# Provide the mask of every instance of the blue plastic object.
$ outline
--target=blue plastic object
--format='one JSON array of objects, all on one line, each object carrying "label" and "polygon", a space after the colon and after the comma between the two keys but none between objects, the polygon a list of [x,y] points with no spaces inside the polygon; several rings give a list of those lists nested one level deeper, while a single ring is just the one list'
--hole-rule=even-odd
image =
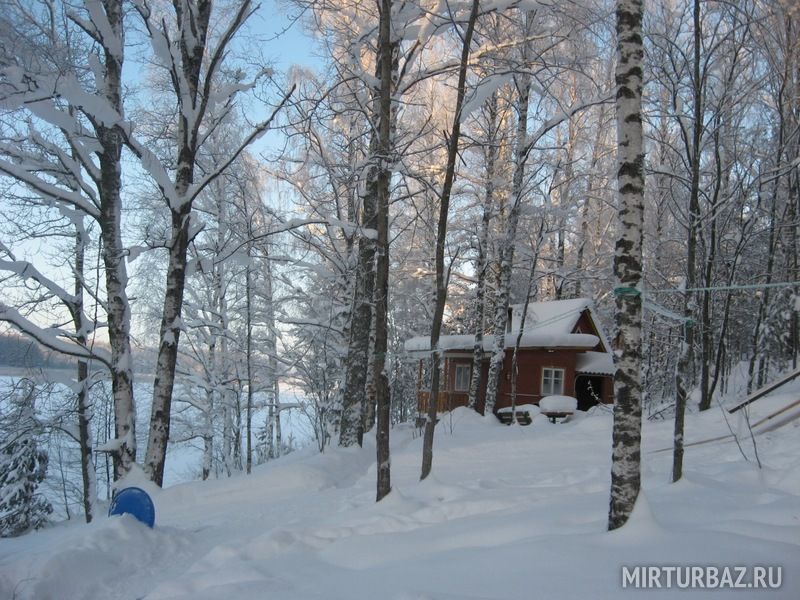
[{"label": "blue plastic object", "polygon": [[118,491],[111,503],[109,510],[109,516],[129,514],[152,529],[155,523],[155,508],[151,498],[145,491],[137,487],[129,487]]}]

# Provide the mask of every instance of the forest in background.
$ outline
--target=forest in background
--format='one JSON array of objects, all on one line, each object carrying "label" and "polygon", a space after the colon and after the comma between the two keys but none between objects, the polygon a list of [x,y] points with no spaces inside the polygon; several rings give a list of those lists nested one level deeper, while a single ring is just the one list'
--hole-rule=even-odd
[{"label": "forest in background", "polygon": [[[453,333],[505,334],[509,303],[589,296],[612,331],[615,283],[612,270],[617,232],[614,4],[599,0],[566,3],[298,0],[283,5],[314,42],[321,67],[295,66],[280,72],[270,65],[269,41],[249,24],[259,6],[248,1],[33,2],[2,0],[0,21],[0,170],[3,189],[0,249],[0,320],[77,362],[72,401],[63,410],[77,423],[71,450],[80,454],[85,514],[91,519],[96,442],[93,386],[102,386],[113,416],[113,478],[123,477],[138,463],[160,485],[176,413],[205,448],[201,476],[244,470],[281,453],[280,412],[296,405],[280,398],[288,388],[304,400],[320,450],[332,443],[355,445],[377,420],[388,451],[388,427],[416,416],[416,365],[403,356],[403,342],[411,336]],[[689,399],[690,410],[706,410],[726,394],[732,373],[744,370],[751,390],[796,363],[798,351],[798,204],[800,200],[800,55],[797,8],[791,2],[755,0],[733,3],[689,0],[648,3],[644,26],[645,221],[643,231],[643,400],[646,415],[669,419]],[[155,348],[152,392],[141,398],[131,358],[144,347]],[[152,404],[145,450],[137,443],[135,403]],[[24,421],[33,432],[43,426],[34,418]]]}]

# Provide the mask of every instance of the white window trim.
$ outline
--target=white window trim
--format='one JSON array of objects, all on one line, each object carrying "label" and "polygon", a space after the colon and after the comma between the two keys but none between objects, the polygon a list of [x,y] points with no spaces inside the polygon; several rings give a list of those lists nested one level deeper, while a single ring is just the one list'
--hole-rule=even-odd
[{"label": "white window trim", "polygon": [[[454,385],[454,391],[459,392],[465,392],[469,391],[469,387],[472,373],[471,372],[472,368],[471,365],[463,364],[455,364],[454,379],[453,383]],[[460,369],[466,369],[468,374],[467,373],[466,387],[459,387],[459,381],[458,374]]]},{"label": "white window trim", "polygon": [[[563,395],[564,393],[565,369],[554,367],[542,367],[541,384],[541,396],[558,395]],[[560,372],[560,390],[553,389],[556,378],[554,376],[556,372]],[[550,379],[550,384],[551,390],[547,391],[545,387],[547,378],[546,374],[547,370],[551,372]]]}]

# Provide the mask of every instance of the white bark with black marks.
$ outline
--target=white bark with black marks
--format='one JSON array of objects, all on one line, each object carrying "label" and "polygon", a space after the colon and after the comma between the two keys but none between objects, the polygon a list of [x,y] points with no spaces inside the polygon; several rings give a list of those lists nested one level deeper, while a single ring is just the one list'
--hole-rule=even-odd
[{"label": "white bark with black marks", "polygon": [[477,323],[475,335],[468,402],[469,407],[476,408],[478,396],[482,381],[482,365],[484,352],[483,343],[483,335],[485,324],[485,308],[487,275],[489,251],[489,232],[494,202],[495,188],[496,166],[498,151],[497,129],[498,95],[495,91],[487,102],[487,136],[485,153],[486,167],[484,197],[478,240],[478,257],[476,266],[477,278],[475,306],[475,318]]},{"label": "white bark with black marks", "polygon": [[642,276],[642,237],[644,206],[644,158],[641,110],[643,41],[641,29],[643,12],[643,0],[618,0],[616,9],[617,29],[616,106],[618,149],[617,163],[618,170],[619,235],[616,245],[614,268],[616,288],[616,317],[617,331],[614,421],[613,425],[611,487],[608,527],[611,531],[625,524],[633,510],[641,485],[641,384],[640,380],[642,303],[640,284]]},{"label": "white bark with black marks", "polygon": [[[375,288],[375,264],[376,242],[369,236],[361,235],[357,243],[357,259],[352,309],[347,356],[345,360],[345,378],[340,429],[340,445],[346,447],[362,443],[367,399],[367,382],[368,378],[370,337],[373,318],[373,306],[372,302]],[[371,164],[368,170],[364,194],[362,194],[361,225],[365,228],[377,230],[376,202],[377,198],[377,166]],[[370,142],[370,155],[373,156],[378,143],[377,132],[373,132]]]},{"label": "white bark with black marks", "polygon": [[[505,340],[507,325],[517,231],[524,194],[525,168],[530,149],[527,132],[528,120],[528,109],[531,85],[531,77],[529,73],[523,72],[515,77],[517,93],[517,108],[518,118],[516,132],[514,171],[512,179],[512,204],[507,219],[499,250],[500,272],[497,286],[494,322],[494,341],[487,379],[484,413],[490,415],[494,412],[500,385],[505,355]],[[526,14],[525,32],[530,35],[532,20],[530,15]],[[522,45],[522,59],[524,64],[528,56],[528,42]]]}]

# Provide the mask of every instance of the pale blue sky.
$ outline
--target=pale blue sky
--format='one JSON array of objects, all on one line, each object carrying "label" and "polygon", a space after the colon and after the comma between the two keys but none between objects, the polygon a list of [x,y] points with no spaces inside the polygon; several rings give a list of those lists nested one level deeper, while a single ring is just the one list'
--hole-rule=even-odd
[{"label": "pale blue sky", "polygon": [[267,36],[270,40],[264,50],[265,54],[276,61],[276,66],[283,70],[295,64],[312,67],[321,65],[319,59],[314,56],[315,43],[311,36],[304,31],[303,18],[295,19],[298,13],[295,7],[289,7],[287,2],[280,0],[263,0],[260,9],[252,18],[253,29]]}]

